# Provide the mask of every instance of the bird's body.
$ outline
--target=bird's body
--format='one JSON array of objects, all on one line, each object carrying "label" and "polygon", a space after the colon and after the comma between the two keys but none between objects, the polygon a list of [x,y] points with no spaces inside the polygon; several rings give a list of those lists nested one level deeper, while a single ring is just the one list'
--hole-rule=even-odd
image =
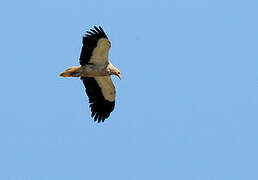
[{"label": "bird's body", "polygon": [[121,78],[120,71],[111,64],[108,59],[108,54],[111,44],[106,35],[101,27],[98,28],[94,26],[95,29],[91,29],[83,38],[83,45],[80,58],[80,62],[81,66],[75,67],[71,67],[59,75],[65,77],[80,77],[84,84],[86,88],[86,92],[89,98],[90,107],[95,121],[102,122],[108,117],[113,110],[115,105],[115,88],[109,75],[115,75]]},{"label": "bird's body", "polygon": [[60,76],[65,77],[80,77],[78,76],[85,77],[89,77],[104,76],[108,76],[110,75],[109,71],[109,67],[114,66],[110,63],[106,64],[88,64],[84,66],[72,67],[71,67],[62,73],[61,72]]},{"label": "bird's body", "polygon": [[112,67],[113,69],[113,65],[110,63],[106,63],[104,64],[89,64],[86,66],[82,66],[82,72],[81,76],[84,77],[88,77],[105,76],[109,76],[110,74],[110,70],[108,70]]}]

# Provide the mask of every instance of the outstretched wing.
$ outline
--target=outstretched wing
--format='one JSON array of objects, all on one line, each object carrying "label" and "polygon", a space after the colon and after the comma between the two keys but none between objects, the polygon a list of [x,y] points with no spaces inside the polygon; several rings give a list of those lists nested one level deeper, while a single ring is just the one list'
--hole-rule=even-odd
[{"label": "outstretched wing", "polygon": [[110,76],[104,76],[102,77],[81,77],[82,80],[85,86],[87,95],[88,95],[91,111],[92,112],[91,116],[94,117],[94,121],[100,122],[104,122],[105,119],[109,117],[110,113],[114,110],[115,104],[115,88],[111,79]]},{"label": "outstretched wing", "polygon": [[80,64],[82,65],[86,65],[87,63],[91,63],[98,64],[108,62],[108,55],[111,44],[107,36],[103,30],[100,26],[98,27],[94,26],[94,29],[90,29],[90,31],[87,31],[84,37],[83,38],[83,44],[80,57]]}]

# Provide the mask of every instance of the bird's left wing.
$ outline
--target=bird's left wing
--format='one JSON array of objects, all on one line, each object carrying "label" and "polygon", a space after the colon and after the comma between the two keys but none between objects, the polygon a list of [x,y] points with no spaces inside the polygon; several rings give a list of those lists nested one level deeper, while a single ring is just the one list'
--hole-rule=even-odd
[{"label": "bird's left wing", "polygon": [[90,29],[90,31],[87,31],[87,32],[83,38],[83,44],[80,57],[80,63],[81,65],[85,65],[88,63],[99,64],[103,64],[107,62],[108,62],[108,55],[111,44],[107,36],[104,31],[100,26],[98,27],[94,26],[94,29]]},{"label": "bird's left wing", "polygon": [[81,77],[86,89],[86,92],[89,98],[90,107],[92,112],[91,116],[94,117],[94,121],[103,122],[104,122],[105,119],[109,117],[110,113],[114,110],[115,104],[115,88],[111,79],[110,76],[102,76],[97,77]]}]

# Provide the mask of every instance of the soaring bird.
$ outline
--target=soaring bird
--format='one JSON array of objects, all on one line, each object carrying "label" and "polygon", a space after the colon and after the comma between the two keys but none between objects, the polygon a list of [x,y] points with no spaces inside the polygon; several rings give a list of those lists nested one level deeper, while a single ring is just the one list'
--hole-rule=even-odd
[{"label": "soaring bird", "polygon": [[98,122],[104,122],[105,119],[109,117],[115,106],[115,88],[113,83],[109,75],[117,75],[121,80],[121,75],[119,70],[111,64],[108,59],[108,55],[111,44],[107,36],[101,27],[95,27],[87,31],[82,40],[83,45],[81,50],[80,59],[80,66],[76,67],[71,67],[58,75],[64,77],[80,77],[86,89],[86,94],[88,95],[91,111],[91,117],[95,119],[93,120]]}]

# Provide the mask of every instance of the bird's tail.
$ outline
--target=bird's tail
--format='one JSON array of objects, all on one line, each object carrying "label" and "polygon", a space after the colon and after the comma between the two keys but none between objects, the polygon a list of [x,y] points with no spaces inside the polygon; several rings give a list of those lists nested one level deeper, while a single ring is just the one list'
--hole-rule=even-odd
[{"label": "bird's tail", "polygon": [[59,76],[64,77],[79,77],[81,75],[82,71],[81,65],[80,67],[71,67],[66,70],[60,74],[59,75]]}]

